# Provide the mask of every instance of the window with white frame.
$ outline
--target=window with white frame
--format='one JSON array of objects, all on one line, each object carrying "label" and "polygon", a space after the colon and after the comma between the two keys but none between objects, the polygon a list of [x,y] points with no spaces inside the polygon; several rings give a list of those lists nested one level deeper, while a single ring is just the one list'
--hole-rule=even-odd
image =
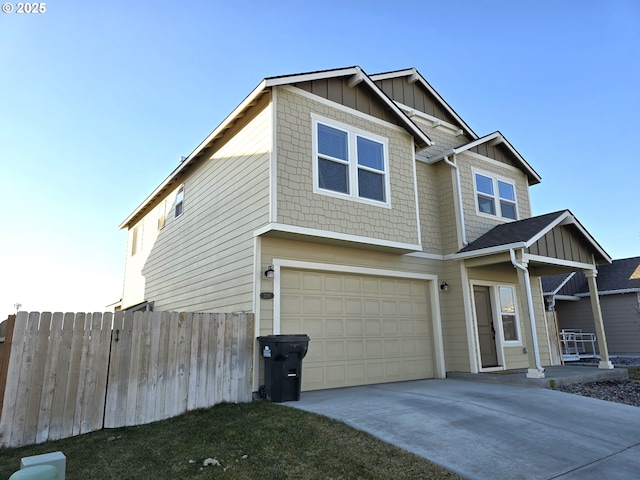
[{"label": "window with white frame", "polygon": [[142,244],[142,223],[134,226],[132,233],[131,250],[131,257],[141,250]]},{"label": "window with white frame", "polygon": [[514,183],[485,174],[475,173],[475,184],[478,212],[483,214],[511,220],[517,220],[517,212],[515,191],[515,187]]},{"label": "window with white frame", "polygon": [[165,227],[166,205],[166,199],[162,201],[161,201],[157,208],[158,208],[157,228],[160,230]]},{"label": "window with white frame", "polygon": [[184,194],[184,185],[180,185],[180,186],[176,195],[175,201],[174,214],[174,218],[176,218],[182,215],[184,208],[183,210]]},{"label": "window with white frame", "polygon": [[519,342],[520,340],[514,289],[508,286],[499,286],[498,288],[501,320],[504,340],[506,342]]},{"label": "window with white frame", "polygon": [[357,130],[344,125],[322,120],[314,120],[314,139],[316,162],[314,166],[315,176],[315,189],[320,192],[340,196],[345,196],[367,202],[372,202],[388,204],[388,192],[389,186],[387,152],[387,139],[368,133]]}]

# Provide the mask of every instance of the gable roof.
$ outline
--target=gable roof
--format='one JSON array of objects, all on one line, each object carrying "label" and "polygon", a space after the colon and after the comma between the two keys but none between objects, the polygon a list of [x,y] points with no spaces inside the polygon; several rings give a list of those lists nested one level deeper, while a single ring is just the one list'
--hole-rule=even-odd
[{"label": "gable roof", "polygon": [[409,84],[417,82],[434,97],[439,104],[453,117],[462,129],[474,139],[478,139],[478,136],[471,128],[439,94],[424,78],[415,68],[406,69],[382,73],[371,75],[370,78],[375,82],[390,79],[404,77],[408,77]]},{"label": "gable roof", "polygon": [[382,91],[359,66],[287,75],[268,77],[263,80],[178,166],[119,226],[120,230],[132,224],[149,205],[159,200],[166,190],[176,183],[176,178],[193,166],[208,147],[234,125],[238,119],[242,118],[250,107],[256,104],[264,94],[276,86],[323,79],[341,77],[350,77],[349,85],[354,87],[363,82],[374,96],[378,99],[395,115],[399,122],[414,138],[416,144],[422,148],[433,145],[433,141]]},{"label": "gable roof", "polygon": [[573,276],[575,276],[576,272],[571,272],[569,273],[565,273],[545,276],[541,278],[543,294],[546,295],[556,295],[565,285]]},{"label": "gable roof", "polygon": [[534,185],[541,182],[541,177],[508,141],[499,131],[495,132],[458,147],[453,148],[428,158],[426,163],[435,163],[444,159],[445,156],[450,156],[462,153],[480,145],[488,143],[495,145],[502,144],[514,158],[517,165],[527,176],[529,181],[529,185]]},{"label": "gable roof", "polygon": [[573,215],[569,210],[563,210],[508,223],[498,225],[456,253],[456,258],[464,258],[476,256],[483,254],[502,252],[515,248],[530,248],[540,239],[558,225],[573,225],[581,236],[592,249],[597,261],[611,263],[611,258]]},{"label": "gable roof", "polygon": [[[611,264],[606,264],[598,266],[596,279],[599,295],[605,295],[631,293],[636,292],[640,292],[640,257],[634,257],[630,258],[613,260]],[[589,289],[587,280],[582,272],[572,272],[574,273],[548,276],[542,277],[543,293],[546,295],[555,295],[562,294],[578,296],[589,296]],[[574,274],[577,281],[569,291],[565,286],[569,287],[568,282]]]}]

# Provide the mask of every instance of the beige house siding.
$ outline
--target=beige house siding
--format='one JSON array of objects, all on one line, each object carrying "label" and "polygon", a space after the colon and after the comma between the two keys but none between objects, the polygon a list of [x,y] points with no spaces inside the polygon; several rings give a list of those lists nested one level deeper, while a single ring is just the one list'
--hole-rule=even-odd
[{"label": "beige house siding", "polygon": [[457,261],[444,261],[440,282],[446,281],[449,286],[448,292],[441,292],[440,297],[442,317],[442,324],[446,371],[470,372],[469,346],[466,321],[466,317],[461,262]]},{"label": "beige house siding", "polygon": [[[414,156],[413,137],[394,126],[388,126],[342,109],[337,109],[323,102],[314,101],[311,97],[297,94],[291,88],[278,88],[277,93],[277,172],[278,177],[277,198],[277,221],[284,224],[410,244],[419,244],[416,200],[414,189]],[[390,197],[391,208],[315,193],[313,184],[312,113],[387,138],[389,159]]]},{"label": "beige house siding", "polygon": [[523,219],[531,217],[531,211],[528,188],[528,183],[526,175],[515,167],[503,166],[491,160],[483,160],[480,156],[464,153],[457,156],[457,161],[460,171],[467,239],[471,243],[495,226],[505,222],[499,218],[479,215],[477,211],[477,202],[474,183],[474,171],[484,172],[515,182],[518,219]]},{"label": "beige house siding", "polygon": [[447,218],[442,218],[440,204],[442,199],[441,190],[447,189],[438,183],[439,174],[437,166],[427,164],[417,161],[416,166],[418,195],[419,205],[422,246],[424,252],[439,254],[443,254],[442,243],[442,225],[444,220],[450,220]]},{"label": "beige house siding", "polygon": [[[183,215],[173,219],[173,200],[170,199],[166,224],[158,233],[155,225],[155,239],[145,244],[146,260],[134,264],[128,260],[128,276],[134,277],[134,266],[147,281],[143,288],[145,300],[154,302],[154,310],[223,311],[253,310],[253,231],[268,222],[269,206],[269,162],[271,139],[271,106],[263,109],[226,143],[183,179],[185,191]],[[132,291],[140,297],[140,285],[131,286],[125,282],[125,292]],[[145,226],[155,223],[156,215],[152,212],[144,218]]]}]

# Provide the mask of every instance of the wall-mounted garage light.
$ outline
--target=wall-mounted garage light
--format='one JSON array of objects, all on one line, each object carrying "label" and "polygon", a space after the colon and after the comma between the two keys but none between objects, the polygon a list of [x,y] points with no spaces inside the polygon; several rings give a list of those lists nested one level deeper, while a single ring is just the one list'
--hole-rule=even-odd
[{"label": "wall-mounted garage light", "polygon": [[440,285],[440,289],[445,292],[449,290],[449,286],[447,282],[445,281],[443,281]]},{"label": "wall-mounted garage light", "polygon": [[264,273],[265,277],[266,278],[273,279],[275,275],[275,272],[272,266],[270,264]]}]

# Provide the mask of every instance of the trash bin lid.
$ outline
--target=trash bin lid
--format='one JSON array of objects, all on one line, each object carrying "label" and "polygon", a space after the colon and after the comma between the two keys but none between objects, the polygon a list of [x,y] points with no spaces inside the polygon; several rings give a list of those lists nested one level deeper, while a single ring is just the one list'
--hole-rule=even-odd
[{"label": "trash bin lid", "polygon": [[258,340],[265,343],[294,343],[309,342],[310,338],[305,334],[281,334],[277,335],[272,335],[262,336],[258,337]]}]

